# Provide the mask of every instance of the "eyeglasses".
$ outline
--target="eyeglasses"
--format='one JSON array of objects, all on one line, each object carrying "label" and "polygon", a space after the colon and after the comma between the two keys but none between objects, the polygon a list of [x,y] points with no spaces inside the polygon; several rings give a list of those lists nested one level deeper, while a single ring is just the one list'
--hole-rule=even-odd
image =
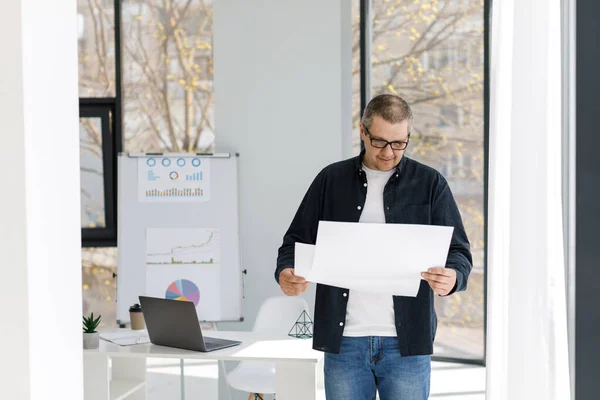
[{"label": "eyeglasses", "polygon": [[379,138],[373,138],[365,125],[362,125],[367,135],[369,136],[371,145],[376,148],[383,149],[389,144],[392,150],[403,150],[407,148],[409,142],[410,134],[408,136],[406,141],[395,141],[389,142],[383,139]]}]

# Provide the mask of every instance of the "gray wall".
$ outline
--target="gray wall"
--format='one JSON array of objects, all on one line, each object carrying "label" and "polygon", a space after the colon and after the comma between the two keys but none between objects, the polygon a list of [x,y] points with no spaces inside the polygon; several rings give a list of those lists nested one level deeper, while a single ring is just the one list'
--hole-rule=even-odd
[{"label": "gray wall", "polygon": [[[214,32],[216,152],[239,152],[240,221],[242,265],[248,272],[245,278],[245,322],[235,324],[220,324],[219,329],[236,330],[251,330],[260,304],[268,297],[283,294],[273,278],[278,248],[304,194],[317,173],[327,164],[351,156],[351,16],[350,2],[342,0],[306,0],[302,1],[276,0],[251,1],[243,0],[220,0],[215,3]],[[311,287],[303,296],[313,308],[315,288]],[[247,398],[236,392],[234,398]]]},{"label": "gray wall", "polygon": [[[351,23],[349,2],[327,0],[287,1],[277,0],[249,1],[243,0],[219,0],[215,5],[215,31],[214,35],[216,152],[229,151],[239,152],[240,218],[242,265],[249,272],[245,278],[245,321],[241,324],[222,324],[221,329],[250,329],[262,300],[270,296],[282,294],[273,277],[278,249],[284,234],[308,186],[321,168],[350,154],[351,119],[350,74]],[[304,295],[310,304],[314,304],[314,287]]]},{"label": "gray wall", "polygon": [[576,78],[576,123],[577,127],[576,146],[576,282],[575,301],[576,305],[575,320],[575,384],[576,400],[587,400],[598,399],[598,378],[600,374],[600,260],[598,228],[600,224],[600,137],[598,131],[598,117],[600,113],[600,77],[597,72],[600,62],[600,47],[598,41],[600,34],[599,16],[600,12],[600,3],[596,0],[577,0],[576,17],[577,21]]}]

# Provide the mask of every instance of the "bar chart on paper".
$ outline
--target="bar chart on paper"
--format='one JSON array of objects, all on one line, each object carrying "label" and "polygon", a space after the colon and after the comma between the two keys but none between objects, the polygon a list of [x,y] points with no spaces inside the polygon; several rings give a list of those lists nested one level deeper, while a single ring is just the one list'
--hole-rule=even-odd
[{"label": "bar chart on paper", "polygon": [[201,202],[210,200],[210,159],[201,160],[197,157],[179,157],[157,156],[158,157],[140,158],[138,164],[138,200],[144,202]]},{"label": "bar chart on paper", "polygon": [[199,172],[188,175],[187,174],[185,179],[188,181],[202,181],[203,177],[203,173],[202,172]]},{"label": "bar chart on paper", "polygon": [[153,170],[148,170],[148,180],[151,181],[155,181],[161,178],[157,175],[156,174]]},{"label": "bar chart on paper", "polygon": [[176,188],[164,190],[157,189],[153,189],[147,190],[145,196],[146,198],[163,197],[169,197],[173,198],[182,197],[203,197],[204,193],[203,189],[195,188],[197,189],[182,189],[180,190]]}]

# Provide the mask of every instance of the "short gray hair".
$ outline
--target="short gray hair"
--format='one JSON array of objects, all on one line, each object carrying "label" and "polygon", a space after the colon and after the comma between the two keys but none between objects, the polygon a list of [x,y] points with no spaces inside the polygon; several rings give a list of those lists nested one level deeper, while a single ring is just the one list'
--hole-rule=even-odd
[{"label": "short gray hair", "polygon": [[378,115],[386,121],[393,124],[399,123],[405,120],[408,120],[408,134],[411,134],[413,122],[413,115],[410,107],[405,100],[398,96],[390,94],[383,94],[375,97],[370,101],[364,111],[361,122],[368,128],[370,128],[375,115]]}]

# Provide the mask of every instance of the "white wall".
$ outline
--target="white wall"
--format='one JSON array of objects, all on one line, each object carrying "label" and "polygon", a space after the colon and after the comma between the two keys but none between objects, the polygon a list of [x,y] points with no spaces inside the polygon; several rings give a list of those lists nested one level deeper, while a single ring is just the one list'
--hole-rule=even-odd
[{"label": "white wall", "polygon": [[2,257],[2,276],[0,332],[0,352],[3,361],[0,365],[0,399],[81,399],[83,388],[81,328],[81,268],[77,67],[77,30],[76,1],[13,0],[0,3],[0,44],[2,59],[0,66],[0,128],[2,143],[0,161],[0,253]]},{"label": "white wall", "polygon": [[[273,0],[252,1],[242,0],[220,0],[215,2],[214,31],[216,152],[231,151],[240,153],[239,170],[242,265],[249,272],[245,278],[245,321],[241,324],[221,324],[221,329],[251,329],[259,306],[268,296],[283,295],[273,277],[278,248],[304,194],[319,170],[328,164],[349,156],[351,152],[351,15],[350,2],[341,0],[307,0],[303,1]],[[314,286],[304,296],[314,306]]]}]

